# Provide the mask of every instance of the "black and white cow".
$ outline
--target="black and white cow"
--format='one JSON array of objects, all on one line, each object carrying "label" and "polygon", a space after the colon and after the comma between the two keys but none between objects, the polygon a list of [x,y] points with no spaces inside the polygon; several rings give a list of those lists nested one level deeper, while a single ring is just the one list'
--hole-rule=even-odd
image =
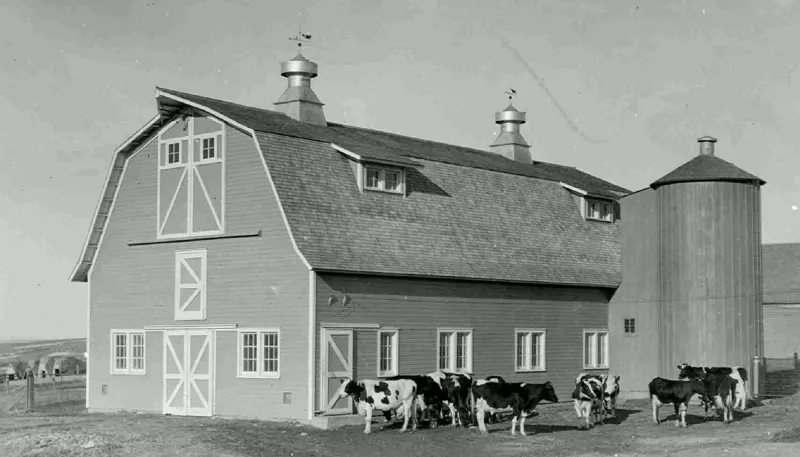
[{"label": "black and white cow", "polygon": [[401,432],[406,432],[410,417],[412,421],[412,431],[417,429],[417,416],[415,412],[416,388],[416,383],[411,379],[387,380],[362,380],[356,381],[348,378],[341,381],[341,386],[333,396],[341,398],[351,396],[356,403],[359,413],[364,414],[366,423],[364,431],[365,435],[371,433],[371,426],[373,410],[386,411],[397,411],[402,409],[404,420]]},{"label": "black and white cow", "polygon": [[483,381],[474,382],[471,391],[472,401],[476,409],[476,419],[481,434],[488,434],[485,423],[485,412],[495,413],[501,411],[512,411],[512,423],[511,434],[516,436],[516,427],[518,420],[521,435],[526,435],[524,428],[525,419],[532,413],[537,405],[543,400],[557,403],[559,400],[550,381],[540,384],[524,383],[491,382]]},{"label": "black and white cow", "polygon": [[439,371],[428,374],[432,379],[437,379],[440,384],[444,394],[444,398],[443,402],[448,408],[451,418],[451,426],[466,426],[465,420],[471,416],[469,404],[470,392],[470,388],[472,384],[472,379],[471,375],[464,373],[457,373]]},{"label": "black and white cow", "polygon": [[704,382],[698,379],[680,380],[672,380],[656,377],[648,384],[651,404],[652,415],[655,425],[660,425],[658,410],[660,406],[668,404],[673,404],[675,409],[676,419],[675,423],[676,427],[686,427],[685,417],[689,402],[694,395],[706,395],[706,388]]},{"label": "black and white cow", "polygon": [[585,418],[586,425],[586,429],[590,429],[594,423],[602,420],[605,413],[603,385],[606,376],[590,375],[582,373],[576,378],[576,384],[572,394],[574,408],[578,418]]},{"label": "black and white cow", "polygon": [[[706,377],[703,379],[706,389],[706,396],[713,404],[718,414],[721,413],[723,418],[723,422],[728,423],[733,422],[732,406],[734,402],[737,381],[726,374],[714,373],[706,373]],[[705,412],[704,419],[707,415],[709,403],[705,403]]]},{"label": "black and white cow", "polygon": [[[591,405],[593,403],[590,399],[594,390],[585,385],[582,386],[582,380],[588,381],[594,385],[598,386],[601,392],[598,396],[602,401],[602,416],[616,417],[616,405],[620,390],[619,383],[620,379],[619,375],[610,376],[606,374],[599,375],[582,373],[576,378],[576,388],[573,392],[573,398],[576,412],[579,418],[586,417],[588,427],[589,423],[589,414],[592,410]],[[580,390],[584,390],[582,395]]]},{"label": "black and white cow", "polygon": [[401,375],[385,378],[381,378],[387,381],[395,381],[403,379],[413,380],[417,388],[416,410],[421,411],[422,415],[421,419],[430,423],[431,427],[436,427],[441,416],[442,403],[447,400],[447,396],[440,379],[443,375],[439,375],[435,372],[425,375]]},{"label": "black and white cow", "polygon": [[[723,367],[695,367],[685,363],[676,366],[680,371],[678,375],[679,379],[696,378],[701,379],[705,378],[706,373],[726,374],[736,381],[736,385],[735,402],[733,407],[745,411],[748,396],[747,385],[748,374],[745,368],[739,366]],[[703,402],[707,404],[707,399],[703,398]]]}]

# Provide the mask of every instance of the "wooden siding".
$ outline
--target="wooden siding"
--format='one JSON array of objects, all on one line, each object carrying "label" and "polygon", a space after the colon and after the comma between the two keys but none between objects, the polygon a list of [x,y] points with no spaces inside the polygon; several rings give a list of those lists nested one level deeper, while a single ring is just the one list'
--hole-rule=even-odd
[{"label": "wooden siding", "polygon": [[[176,250],[207,248],[207,324],[235,323],[242,327],[281,327],[281,377],[277,380],[236,378],[236,332],[218,332],[217,352],[216,412],[222,415],[265,418],[288,417],[307,418],[308,328],[308,271],[294,251],[277,203],[252,137],[228,126],[226,133],[226,229],[229,234],[262,231],[262,237],[179,242],[129,246],[128,242],[148,242],[156,240],[156,204],[157,142],[153,142],[129,159],[113,210],[90,278],[90,379],[89,406],[96,410],[137,409],[160,412],[162,400],[161,332],[147,331],[147,376],[109,375],[110,328],[140,329],[147,325],[181,325],[174,321],[174,259]],[[282,404],[283,391],[292,392],[292,404]],[[107,395],[101,395],[101,385],[107,385]]]},{"label": "wooden siding", "polygon": [[800,353],[800,304],[796,305],[764,305],[763,309],[764,321],[764,357],[769,358],[784,358],[793,357],[793,353]]},{"label": "wooden siding", "polygon": [[[620,222],[623,269],[623,281],[611,300],[609,311],[610,352],[614,355],[611,359],[611,372],[620,375],[620,387],[623,394],[647,392],[650,380],[659,374],[658,346],[659,338],[657,298],[658,294],[657,271],[657,226],[654,190],[647,189],[621,199],[622,218]],[[635,333],[627,335],[624,331],[625,318],[635,318]]]},{"label": "wooden siding", "polygon": [[[437,327],[458,327],[473,328],[473,370],[476,377],[499,375],[509,381],[552,382],[561,401],[570,401],[575,378],[583,369],[583,329],[605,329],[608,322],[608,302],[610,291],[595,288],[548,287],[460,281],[394,278],[332,274],[322,274],[317,278],[316,409],[322,410],[319,360],[321,324],[326,323],[349,324],[374,324],[399,328],[399,370],[401,374],[425,374],[436,370]],[[514,373],[515,328],[543,328],[547,329],[546,354],[546,373]],[[375,378],[377,359],[377,330],[355,329],[354,334],[354,378]],[[350,298],[349,303],[343,307],[341,298],[345,293]],[[331,294],[339,298],[332,306],[328,305]],[[602,374],[608,370],[590,370]]]},{"label": "wooden siding", "polygon": [[693,182],[662,186],[656,190],[658,214],[658,275],[660,287],[661,375],[674,377],[679,363],[710,365],[741,365],[751,370],[753,356],[762,355],[763,339],[760,326],[761,303],[761,253],[760,188],[749,184],[722,182]]}]

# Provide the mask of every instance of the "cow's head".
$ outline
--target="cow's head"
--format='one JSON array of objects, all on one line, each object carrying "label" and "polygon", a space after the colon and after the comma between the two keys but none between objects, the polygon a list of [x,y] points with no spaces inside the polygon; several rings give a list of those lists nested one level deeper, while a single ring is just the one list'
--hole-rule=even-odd
[{"label": "cow's head", "polygon": [[547,380],[542,386],[541,399],[556,403],[559,401],[553,386],[551,382]]},{"label": "cow's head", "polygon": [[676,367],[680,370],[678,376],[679,379],[695,379],[693,378],[701,379],[705,377],[705,372],[703,368],[697,367],[693,367],[685,362],[681,364]]},{"label": "cow's head", "polygon": [[339,398],[344,398],[350,395],[357,403],[364,389],[363,383],[359,383],[349,378],[345,378],[340,380],[341,385],[333,396]]},{"label": "cow's head", "polygon": [[614,376],[608,376],[604,378],[603,383],[603,401],[606,411],[613,413],[614,407],[614,402],[612,401],[619,393],[620,389],[619,385],[620,375]]}]

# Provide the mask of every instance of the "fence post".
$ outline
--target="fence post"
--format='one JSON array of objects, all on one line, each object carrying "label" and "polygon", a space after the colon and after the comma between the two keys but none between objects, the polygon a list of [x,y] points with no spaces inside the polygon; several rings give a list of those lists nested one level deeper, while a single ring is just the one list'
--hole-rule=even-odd
[{"label": "fence post", "polygon": [[35,380],[35,376],[32,370],[29,370],[26,377],[27,385],[27,393],[26,412],[30,413],[34,411],[34,402]]},{"label": "fence post", "polygon": [[761,370],[761,360],[758,356],[754,356],[753,361],[752,377],[753,387],[751,392],[753,399],[757,399],[760,395],[760,389],[759,389]]},{"label": "fence post", "polygon": [[798,354],[796,351],[794,354],[794,369],[796,370],[800,369],[800,363],[798,363]]}]

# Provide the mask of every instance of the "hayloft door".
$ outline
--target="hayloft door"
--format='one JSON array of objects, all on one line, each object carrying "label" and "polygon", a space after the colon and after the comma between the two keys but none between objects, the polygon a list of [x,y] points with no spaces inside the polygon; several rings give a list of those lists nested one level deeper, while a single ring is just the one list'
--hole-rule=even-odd
[{"label": "hayloft door", "polygon": [[341,385],[342,380],[353,377],[353,329],[322,329],[321,339],[322,345],[321,363],[322,373],[322,396],[324,413],[328,415],[343,414],[351,414],[353,410],[353,405],[351,397],[343,398],[333,397]]},{"label": "hayloft door", "polygon": [[212,330],[206,329],[193,329],[189,330],[170,330],[164,332],[164,349],[163,414],[198,416],[211,416],[213,412],[213,358],[214,350],[213,345]]}]

